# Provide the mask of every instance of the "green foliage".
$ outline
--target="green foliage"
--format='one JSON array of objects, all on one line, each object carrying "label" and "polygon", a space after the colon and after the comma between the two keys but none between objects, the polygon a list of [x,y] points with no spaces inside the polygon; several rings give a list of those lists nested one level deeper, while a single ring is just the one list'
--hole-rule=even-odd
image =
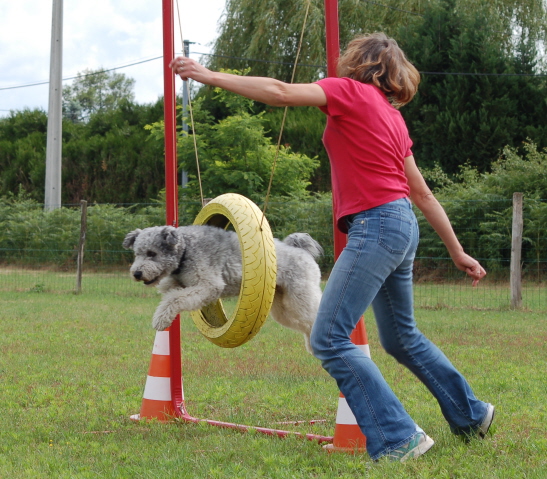
[{"label": "green foliage", "polygon": [[502,196],[506,196],[512,192],[522,192],[528,198],[547,198],[547,148],[539,152],[537,145],[533,141],[528,141],[523,143],[524,156],[521,156],[516,148],[504,147],[502,156],[492,165],[492,173],[484,175],[485,188],[493,194],[498,194]]},{"label": "green foliage", "polygon": [[45,158],[47,123],[47,114],[42,110],[25,110],[18,112],[11,112],[9,116],[0,119],[0,195],[18,191],[20,187],[29,193],[40,188],[43,196],[45,177]]},{"label": "green foliage", "polygon": [[66,118],[73,122],[87,121],[92,114],[116,109],[124,102],[132,102],[134,98],[133,88],[135,83],[135,79],[127,78],[123,73],[108,72],[101,69],[95,70],[88,69],[78,73],[76,78],[71,85],[63,87],[63,113]]},{"label": "green foliage", "polygon": [[[438,162],[449,175],[458,173],[460,165],[466,162],[482,171],[486,171],[505,146],[515,147],[528,137],[541,146],[547,145],[547,128],[543,119],[547,116],[546,85],[543,77],[517,76],[541,72],[538,63],[537,43],[528,39],[524,33],[512,42],[500,43],[499,22],[496,16],[497,8],[485,8],[461,9],[461,3],[454,0],[441,0],[427,5],[422,24],[402,27],[398,35],[399,43],[421,72],[441,72],[424,75],[416,98],[402,110],[411,134],[415,141],[414,152],[420,164],[431,167]],[[465,74],[444,75],[444,71]],[[516,33],[508,28],[506,34]],[[492,73],[502,76],[482,75]]]},{"label": "green foliage", "polygon": [[[10,264],[25,264],[30,266],[47,265],[54,265],[61,268],[72,267],[77,256],[80,232],[81,213],[79,208],[61,208],[46,212],[42,205],[31,199],[21,191],[18,195],[0,198],[0,261]],[[125,264],[131,256],[121,248],[122,241],[128,232],[138,227],[142,228],[164,223],[164,216],[162,206],[136,205],[129,208],[117,207],[113,205],[90,205],[87,209],[87,225],[85,261],[89,264],[100,265]]]},{"label": "green foliage", "polygon": [[151,139],[144,126],[162,117],[163,113],[162,102],[158,101],[155,105],[140,105],[127,102],[113,110],[95,113],[86,124],[64,124],[63,171],[63,201],[67,203],[77,203],[81,199],[101,203],[132,203],[155,198],[164,186],[164,170],[163,139]]},{"label": "green foliage", "polygon": [[[330,163],[325,149],[322,142],[322,137],[326,122],[326,115],[317,108],[313,107],[299,107],[297,108],[289,108],[286,118],[282,138],[282,144],[290,147],[292,151],[300,152],[318,159],[320,165],[315,171],[311,179],[313,191],[331,191]],[[282,122],[283,109],[267,107],[264,116],[269,129],[268,135],[277,142]]]},{"label": "green foliage", "polygon": [[[23,193],[0,201],[0,259],[12,262],[28,262],[32,264],[43,261],[52,263],[61,266],[71,259],[77,246],[79,232],[77,220],[77,210],[60,208],[48,213],[44,212],[43,207]],[[51,255],[52,245],[54,245],[55,252]]]},{"label": "green foliage", "polygon": [[[74,123],[67,120],[63,121],[62,181],[62,203],[78,203],[82,199],[92,202],[119,203],[131,203],[156,197],[164,185],[164,169],[163,140],[152,140],[143,126],[162,117],[163,105],[161,101],[151,105],[140,105],[125,100],[112,109],[101,110],[91,115],[86,123]],[[47,116],[42,110],[24,111],[12,113],[7,117],[0,120],[0,195],[6,195],[21,188],[36,201],[43,201],[44,195]]]},{"label": "green foliage", "polygon": [[[461,167],[457,182],[451,182],[436,190],[436,195],[446,211],[465,250],[482,261],[491,273],[508,270],[510,260],[513,210],[512,199],[513,193],[520,192],[525,196],[523,209],[524,223],[522,260],[524,273],[536,279],[543,277],[547,267],[545,253],[547,249],[547,150],[539,151],[535,143],[527,142],[522,146],[526,156],[520,156],[516,149],[507,147],[501,157],[493,164],[491,173],[481,173],[475,168],[468,165]],[[418,256],[422,258],[442,258],[447,256],[446,251],[435,233],[420,214],[419,218],[421,235]]]},{"label": "green foliage", "polygon": [[[195,136],[182,131],[178,141],[180,167],[188,172],[189,180],[187,187],[183,192],[187,198],[195,199],[200,197],[200,179],[204,197],[211,198],[224,193],[233,192],[241,194],[257,202],[264,201],[272,172],[275,167],[271,188],[271,196],[303,198],[308,195],[309,179],[318,165],[318,161],[305,155],[294,153],[289,147],[282,145],[276,155],[276,146],[266,134],[264,126],[263,113],[254,116],[250,111],[252,101],[221,89],[215,89],[215,101],[223,105],[229,115],[216,121],[204,106],[205,98],[199,98],[193,104]],[[156,122],[148,127],[153,137],[161,137],[164,127],[163,122]],[[194,139],[197,145],[199,168],[199,177],[194,144]]]},{"label": "green foliage", "polygon": [[[289,0],[227,0],[226,11],[214,49],[218,57],[211,57],[210,65],[213,69],[228,68],[244,69],[250,66],[252,75],[273,77],[283,81],[290,81],[305,17],[308,2]],[[387,0],[380,3],[396,8],[391,9],[373,2],[366,2],[353,0],[340,0],[338,4],[340,23],[340,42],[342,46],[348,43],[356,34],[379,30],[390,31],[402,22],[406,24],[415,22],[420,17],[401,11],[401,1]],[[299,67],[296,72],[295,83],[315,81],[326,74],[324,0],[311,0],[300,56]],[[419,0],[406,0],[404,9],[413,13],[417,12],[423,2]]]}]

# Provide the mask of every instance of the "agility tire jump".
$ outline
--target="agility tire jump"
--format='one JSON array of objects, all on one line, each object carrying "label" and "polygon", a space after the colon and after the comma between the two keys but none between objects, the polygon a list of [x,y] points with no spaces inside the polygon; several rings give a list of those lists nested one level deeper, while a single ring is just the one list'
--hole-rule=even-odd
[{"label": "agility tire jump", "polygon": [[230,193],[221,195],[210,201],[200,212],[195,219],[194,224],[201,225],[205,224],[225,228],[231,224],[238,235],[242,257],[242,280],[240,292],[236,307],[230,318],[226,316],[221,300],[191,313],[193,321],[202,334],[213,343],[224,348],[233,348],[241,345],[253,338],[263,325],[270,311],[275,292],[277,264],[274,241],[269,224],[258,207],[250,200],[242,195]]}]

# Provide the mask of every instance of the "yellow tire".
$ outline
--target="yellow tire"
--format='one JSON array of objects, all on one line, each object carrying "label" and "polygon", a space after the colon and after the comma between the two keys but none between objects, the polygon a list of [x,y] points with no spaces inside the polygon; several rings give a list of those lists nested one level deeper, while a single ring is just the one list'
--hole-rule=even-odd
[{"label": "yellow tire", "polygon": [[202,334],[216,345],[227,348],[237,347],[252,339],[258,332],[269,314],[275,292],[277,266],[275,248],[270,226],[266,219],[262,220],[262,211],[249,199],[238,194],[229,193],[219,196],[208,203],[197,216],[193,224],[201,225],[206,224],[226,228],[231,222],[239,238],[242,260],[242,282],[237,305],[231,317],[227,318],[221,300],[191,313],[192,319]]}]

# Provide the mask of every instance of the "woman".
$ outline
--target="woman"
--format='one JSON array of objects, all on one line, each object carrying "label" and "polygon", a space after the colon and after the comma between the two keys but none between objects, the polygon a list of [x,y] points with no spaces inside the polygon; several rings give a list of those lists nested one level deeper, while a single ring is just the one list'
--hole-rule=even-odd
[{"label": "woman", "polygon": [[386,351],[408,368],[426,385],[439,403],[442,412],[454,434],[485,436],[493,420],[494,406],[476,399],[468,383],[438,348],[416,328],[413,310],[412,270],[418,241],[418,225],[411,206],[410,198],[440,236],[457,268],[471,276],[474,286],[487,274],[479,263],[464,252],[443,209],[430,191],[417,167],[411,151],[412,144],[404,120],[396,108],[409,102],[418,90],[419,74],[394,40],[380,33],[358,37],[352,41],[338,63],[338,78],[327,78],[311,84],[288,84],[269,78],[239,76],[211,71],[189,58],[177,57],[170,65],[184,80],[191,78],[202,83],[219,87],[272,106],[317,106],[328,116],[323,140],[331,164],[334,212],[337,227],[348,236],[348,243],[335,264],[325,288],[311,340],[314,354],[338,384],[367,440],[367,451],[374,461],[386,455],[390,460],[402,461],[424,454],[434,443],[413,421],[388,385],[373,361],[349,340],[350,335],[365,310],[372,304],[381,342]]}]

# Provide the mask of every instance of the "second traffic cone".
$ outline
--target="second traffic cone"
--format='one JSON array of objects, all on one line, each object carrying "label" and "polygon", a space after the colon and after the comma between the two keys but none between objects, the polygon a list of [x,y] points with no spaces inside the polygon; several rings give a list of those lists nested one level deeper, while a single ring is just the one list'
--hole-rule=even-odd
[{"label": "second traffic cone", "polygon": [[169,328],[164,331],[158,331],[155,338],[149,370],[145,386],[140,414],[130,416],[132,420],[150,419],[155,418],[161,421],[168,421],[176,415],[172,401],[171,388],[171,360],[169,342]]},{"label": "second traffic cone", "polygon": [[[323,447],[329,452],[341,452],[352,453],[366,452],[366,438],[358,425],[354,415],[348,405],[346,399],[340,392],[333,443]],[[361,318],[351,336],[350,337],[353,343],[357,346],[370,358],[370,350],[363,318]]]}]

